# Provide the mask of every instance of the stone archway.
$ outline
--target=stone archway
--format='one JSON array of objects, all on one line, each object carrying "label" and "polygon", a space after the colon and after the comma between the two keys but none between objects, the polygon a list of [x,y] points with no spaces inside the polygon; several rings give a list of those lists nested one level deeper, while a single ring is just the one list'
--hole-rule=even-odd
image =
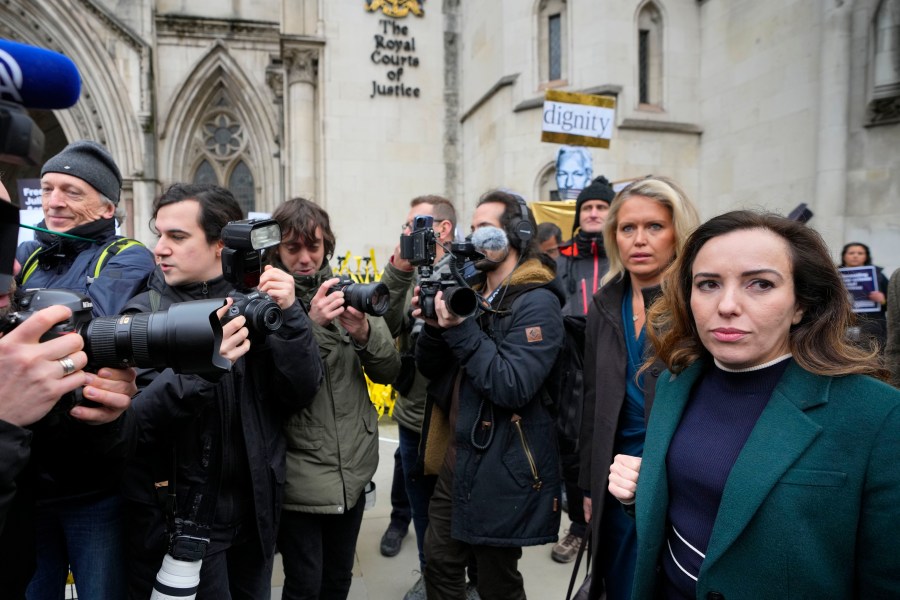
[{"label": "stone archway", "polygon": [[81,97],[76,105],[68,109],[52,111],[65,141],[90,138],[108,147],[124,177],[122,200],[129,216],[124,228],[131,234],[135,231],[135,208],[145,202],[144,186],[135,183],[153,175],[145,173],[145,131],[150,118],[149,69],[150,48],[96,4],[83,0],[74,3],[55,0],[36,2],[29,0],[12,0],[0,9],[0,36],[63,53],[74,61],[81,75],[82,85]]},{"label": "stone archway", "polygon": [[[242,126],[241,157],[254,173],[255,197],[260,199],[255,210],[272,212],[282,196],[277,158],[279,133],[271,99],[258,94],[258,88],[229,53],[228,48],[220,41],[216,41],[196,66],[187,73],[173,98],[170,111],[160,128],[161,166],[161,178],[170,181],[191,181],[196,169],[203,161],[203,126],[213,113],[226,110]],[[223,172],[230,167],[223,165]]]}]

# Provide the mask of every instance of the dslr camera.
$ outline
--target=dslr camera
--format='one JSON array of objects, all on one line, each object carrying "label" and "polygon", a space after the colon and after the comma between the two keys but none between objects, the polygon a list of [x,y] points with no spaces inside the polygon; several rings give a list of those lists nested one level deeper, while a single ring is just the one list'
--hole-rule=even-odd
[{"label": "dslr camera", "polygon": [[[228,371],[231,363],[219,354],[222,338],[222,327],[215,312],[224,304],[220,299],[201,300],[175,304],[165,311],[92,318],[92,300],[83,294],[62,289],[37,289],[17,293],[17,311],[0,317],[0,333],[9,332],[40,310],[55,305],[62,305],[71,309],[72,317],[56,324],[40,340],[45,341],[73,332],[79,334],[84,341],[84,350],[88,357],[87,371],[95,371],[102,367],[122,368],[131,367],[160,369],[171,368],[177,373],[192,374],[210,374]],[[83,402],[79,389],[64,396],[54,410],[66,412],[75,405]]]},{"label": "dslr camera", "polygon": [[221,236],[225,246],[221,256],[224,278],[237,289],[228,295],[234,300],[222,322],[226,323],[240,315],[246,317],[246,325],[252,336],[267,335],[276,331],[283,325],[283,312],[274,300],[267,294],[256,289],[262,272],[267,250],[281,243],[281,231],[277,221],[270,219],[250,219],[230,222],[222,229]]},{"label": "dslr camera", "polygon": [[41,342],[72,332],[78,333],[84,339],[84,350],[88,357],[88,370],[94,370],[101,367],[124,368],[131,367],[160,369],[171,367],[176,373],[199,374],[226,371],[230,368],[229,362],[218,354],[223,332],[215,312],[224,304],[220,299],[200,300],[175,304],[163,311],[92,318],[93,303],[88,295],[63,289],[35,289],[17,293],[17,312],[7,314],[0,321],[0,332],[7,333],[41,309],[56,305],[63,305],[73,310],[70,318],[57,324],[44,335]]},{"label": "dslr camera", "polygon": [[417,268],[419,279],[419,302],[423,318],[436,319],[435,300],[437,292],[442,291],[444,300],[449,311],[458,317],[468,317],[475,314],[479,306],[478,295],[468,284],[462,273],[467,269],[465,263],[484,257],[476,251],[470,242],[452,243],[449,253],[450,257],[449,262],[438,270],[433,269],[436,256],[437,241],[433,228],[433,216],[415,216],[410,235],[401,235],[400,244],[400,255]]},{"label": "dslr camera", "polygon": [[361,312],[376,316],[382,316],[388,311],[390,303],[390,295],[387,286],[381,282],[367,283],[356,283],[350,277],[344,276],[327,291],[327,296],[339,290],[344,293],[345,300],[344,307],[350,306]]}]

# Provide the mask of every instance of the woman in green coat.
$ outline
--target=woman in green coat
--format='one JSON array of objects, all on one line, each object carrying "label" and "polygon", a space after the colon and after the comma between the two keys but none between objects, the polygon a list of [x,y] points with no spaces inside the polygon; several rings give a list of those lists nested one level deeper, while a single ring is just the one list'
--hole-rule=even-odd
[{"label": "woman in green coat", "polygon": [[635,504],[638,552],[633,598],[759,599],[764,598],[900,598],[900,468],[900,392],[870,376],[885,376],[873,352],[852,346],[843,335],[852,313],[840,278],[819,235],[807,226],[776,216],[738,210],[712,219],[693,233],[663,284],[664,297],[650,309],[655,353],[670,369],[660,376],[642,459],[618,455],[610,471],[609,490],[623,504]]},{"label": "woman in green coat", "polygon": [[363,370],[376,383],[388,384],[396,378],[401,363],[387,325],[381,317],[371,317],[346,304],[344,292],[333,288],[338,281],[327,262],[334,252],[335,240],[327,213],[315,203],[297,197],[279,206],[272,217],[281,225],[282,239],[274,265],[294,275],[297,298],[307,307],[326,372],[324,382],[310,405],[291,417],[286,426],[287,448],[285,494],[278,539],[285,572],[283,599],[316,598],[324,600],[346,599],[350,589],[356,543],[362,520],[364,486],[372,478],[378,463],[377,413],[370,400]]}]

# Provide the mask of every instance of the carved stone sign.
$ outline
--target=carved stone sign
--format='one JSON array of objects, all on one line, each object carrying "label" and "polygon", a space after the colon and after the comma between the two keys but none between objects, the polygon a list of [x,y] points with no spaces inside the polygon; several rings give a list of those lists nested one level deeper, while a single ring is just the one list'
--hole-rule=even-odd
[{"label": "carved stone sign", "polygon": [[411,97],[420,98],[420,88],[406,83],[404,77],[409,69],[417,69],[420,63],[416,48],[416,38],[410,32],[410,27],[406,25],[401,25],[390,19],[379,19],[377,32],[374,36],[374,48],[369,59],[376,65],[385,66],[387,82],[373,80],[370,98],[381,96]]}]

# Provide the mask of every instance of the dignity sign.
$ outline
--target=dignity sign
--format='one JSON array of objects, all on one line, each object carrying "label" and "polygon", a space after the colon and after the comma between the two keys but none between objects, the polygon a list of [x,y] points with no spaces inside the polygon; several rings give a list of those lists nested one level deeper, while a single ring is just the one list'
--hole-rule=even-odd
[{"label": "dignity sign", "polygon": [[615,116],[615,99],[611,97],[572,93],[553,90],[547,90],[543,108],[542,131],[541,141],[563,144],[609,148]]}]

